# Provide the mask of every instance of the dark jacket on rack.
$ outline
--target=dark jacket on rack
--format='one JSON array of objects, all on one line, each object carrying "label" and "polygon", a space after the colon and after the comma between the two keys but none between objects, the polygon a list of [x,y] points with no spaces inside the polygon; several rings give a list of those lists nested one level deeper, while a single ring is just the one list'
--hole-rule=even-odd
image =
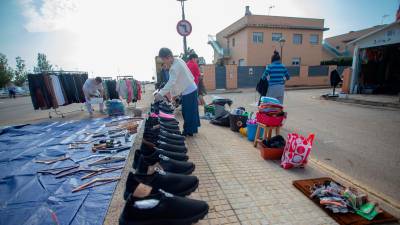
[{"label": "dark jacket on rack", "polygon": [[44,84],[44,80],[43,75],[39,74],[28,74],[28,80],[29,88],[34,109],[36,110],[40,108],[41,109],[49,109],[52,105],[51,101],[51,97],[49,92]]}]

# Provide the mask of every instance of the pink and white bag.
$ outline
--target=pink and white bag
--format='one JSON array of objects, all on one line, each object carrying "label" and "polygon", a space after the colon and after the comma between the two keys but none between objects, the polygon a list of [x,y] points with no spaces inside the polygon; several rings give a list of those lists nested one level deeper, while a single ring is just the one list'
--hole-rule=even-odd
[{"label": "pink and white bag", "polygon": [[306,164],[307,164],[307,160],[309,155],[311,151],[314,138],[314,134],[311,134],[306,138],[298,134],[294,133],[289,133],[282,157],[281,160],[281,166],[285,169],[289,169],[295,167],[300,167]]}]

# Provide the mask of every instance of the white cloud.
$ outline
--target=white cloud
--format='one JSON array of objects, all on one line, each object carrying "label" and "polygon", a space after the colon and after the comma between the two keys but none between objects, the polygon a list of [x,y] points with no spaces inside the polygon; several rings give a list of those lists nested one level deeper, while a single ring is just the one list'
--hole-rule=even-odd
[{"label": "white cloud", "polygon": [[27,20],[25,27],[29,32],[48,32],[60,30],[65,29],[68,22],[74,15],[77,9],[77,0],[44,0],[40,2],[38,0],[35,5],[35,0],[20,0],[23,10],[23,14]]}]

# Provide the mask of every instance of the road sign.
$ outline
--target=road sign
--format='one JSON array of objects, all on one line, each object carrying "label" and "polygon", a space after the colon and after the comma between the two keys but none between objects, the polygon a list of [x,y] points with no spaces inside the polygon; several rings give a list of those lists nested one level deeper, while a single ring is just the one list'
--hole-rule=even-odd
[{"label": "road sign", "polygon": [[186,36],[190,35],[190,34],[192,31],[192,26],[190,22],[186,20],[182,20],[177,23],[177,27],[176,28],[178,33],[182,36]]}]

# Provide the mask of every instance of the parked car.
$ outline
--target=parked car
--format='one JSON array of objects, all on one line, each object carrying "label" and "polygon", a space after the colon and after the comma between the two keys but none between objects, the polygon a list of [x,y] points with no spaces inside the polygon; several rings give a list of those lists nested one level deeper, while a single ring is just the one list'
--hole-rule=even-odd
[{"label": "parked car", "polygon": [[0,88],[0,95],[8,95],[8,89],[4,88]]},{"label": "parked car", "polygon": [[16,94],[24,95],[29,93],[30,92],[25,89],[21,87],[16,87]]}]

